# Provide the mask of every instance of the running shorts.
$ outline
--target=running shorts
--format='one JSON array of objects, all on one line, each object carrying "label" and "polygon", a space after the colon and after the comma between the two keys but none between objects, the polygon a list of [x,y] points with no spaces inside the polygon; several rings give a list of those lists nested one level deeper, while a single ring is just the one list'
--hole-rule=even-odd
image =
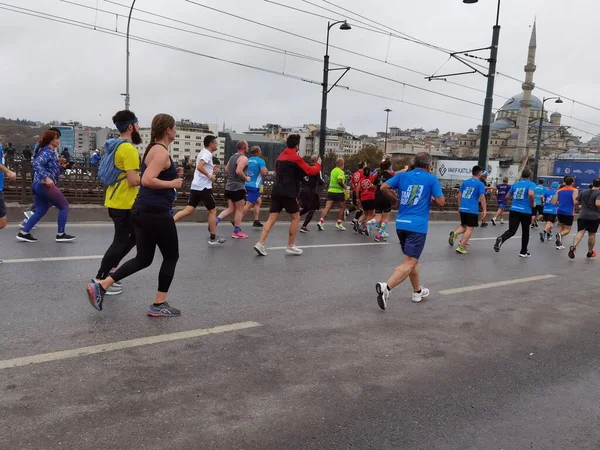
[{"label": "running shorts", "polygon": [[362,209],[365,211],[374,211],[376,208],[376,204],[375,200],[365,200],[361,202],[362,206]]},{"label": "running shorts", "polygon": [[572,226],[574,221],[574,216],[570,215],[568,215],[558,214],[558,218],[559,224],[566,226]]},{"label": "running shorts", "polygon": [[375,211],[377,214],[386,213],[390,213],[392,209],[392,205],[390,201],[386,199],[376,198],[375,203]]},{"label": "running shorts", "polygon": [[230,200],[235,203],[236,202],[242,201],[246,199],[246,192],[245,188],[240,190],[233,191],[225,190],[224,197],[225,199]]},{"label": "running shorts", "polygon": [[208,211],[212,210],[216,208],[216,203],[213,194],[212,189],[205,189],[200,191],[196,190],[190,190],[190,197],[188,201],[188,206],[195,208],[200,204],[203,204]]},{"label": "running shorts", "polygon": [[257,203],[260,198],[262,194],[261,195],[260,189],[255,189],[247,188],[247,202],[253,205]]},{"label": "running shorts", "polygon": [[343,193],[329,193],[329,191],[327,195],[327,199],[328,201],[332,201],[335,203],[344,204],[346,199],[345,198],[345,194]]},{"label": "running shorts", "polygon": [[506,202],[499,202],[498,205],[498,209],[504,210],[506,207]]},{"label": "running shorts", "polygon": [[4,218],[5,217],[7,213],[6,206],[4,199],[4,194],[1,190],[0,193],[0,218]]},{"label": "running shorts", "polygon": [[539,215],[543,215],[544,205],[537,205],[536,208],[536,214]]},{"label": "running shorts", "polygon": [[545,222],[549,222],[553,223],[556,221],[557,217],[557,215],[555,214],[545,213],[543,219]]},{"label": "running shorts", "polygon": [[320,208],[320,199],[318,193],[313,191],[309,191],[301,190],[299,197],[299,202],[302,208],[311,211],[318,211]]},{"label": "running shorts", "polygon": [[478,222],[479,216],[478,214],[460,212],[461,224],[461,226],[469,227],[473,228],[479,226]]},{"label": "running shorts", "polygon": [[423,233],[401,230],[397,230],[397,233],[403,253],[407,256],[419,259],[423,251],[425,244],[427,235]]},{"label": "running shorts", "polygon": [[275,196],[271,195],[271,202],[270,213],[281,213],[281,211],[285,209],[287,213],[292,214],[297,213],[300,211],[298,199],[294,197],[284,196]]},{"label": "running shorts", "polygon": [[578,227],[578,231],[582,231],[584,230],[589,232],[590,233],[597,233],[598,230],[600,226],[600,220],[578,219],[577,222]]}]

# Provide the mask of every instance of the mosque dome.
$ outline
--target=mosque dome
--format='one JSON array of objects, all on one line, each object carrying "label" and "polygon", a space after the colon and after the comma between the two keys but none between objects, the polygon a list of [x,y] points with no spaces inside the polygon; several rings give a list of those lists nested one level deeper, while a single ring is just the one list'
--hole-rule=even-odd
[{"label": "mosque dome", "polygon": [[491,123],[490,128],[493,130],[504,130],[508,128],[514,128],[515,124],[511,121],[506,119],[501,119]]},{"label": "mosque dome", "polygon": [[[523,99],[523,95],[522,93],[512,97],[506,101],[504,105],[499,111],[520,111],[521,107],[521,102]],[[542,110],[542,101],[538,98],[532,95],[532,103],[531,110]]]},{"label": "mosque dome", "polygon": [[561,117],[563,116],[559,113],[557,112],[553,112],[555,113],[552,113],[550,117],[552,118],[555,117]]}]

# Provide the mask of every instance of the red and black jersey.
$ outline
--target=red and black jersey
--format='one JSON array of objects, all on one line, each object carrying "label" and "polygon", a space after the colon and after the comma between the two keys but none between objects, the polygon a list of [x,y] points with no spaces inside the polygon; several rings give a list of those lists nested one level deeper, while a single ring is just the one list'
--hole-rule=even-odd
[{"label": "red and black jersey", "polygon": [[375,176],[367,177],[363,175],[360,180],[358,190],[359,188],[360,200],[362,201],[375,200],[376,192],[377,188],[373,182]]},{"label": "red and black jersey", "polygon": [[317,164],[313,166],[309,165],[302,157],[300,157],[294,149],[286,148],[279,156],[275,165],[275,180],[272,191],[272,195],[283,197],[293,197],[298,198],[302,179],[305,175],[312,176],[320,174],[321,170],[321,165]]},{"label": "red and black jersey", "polygon": [[363,170],[361,169],[362,170],[358,170],[352,174],[351,183],[351,188],[354,193],[363,175]]}]

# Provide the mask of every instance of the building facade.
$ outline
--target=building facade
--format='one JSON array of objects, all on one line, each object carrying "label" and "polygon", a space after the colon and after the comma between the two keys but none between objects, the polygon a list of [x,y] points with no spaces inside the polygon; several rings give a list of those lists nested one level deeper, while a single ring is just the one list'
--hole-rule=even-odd
[{"label": "building facade", "polygon": [[98,148],[97,141],[97,136],[96,131],[89,127],[79,126],[74,127],[75,151],[74,156],[88,156],[92,153]]},{"label": "building facade", "polygon": [[72,158],[73,157],[77,156],[76,151],[75,135],[74,126],[66,125],[52,125],[56,128],[61,132],[61,151],[66,148],[67,148]]}]

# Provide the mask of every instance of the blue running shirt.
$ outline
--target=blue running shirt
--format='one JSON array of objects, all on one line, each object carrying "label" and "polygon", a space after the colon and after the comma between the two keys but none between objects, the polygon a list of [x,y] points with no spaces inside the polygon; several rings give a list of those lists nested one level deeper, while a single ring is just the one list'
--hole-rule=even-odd
[{"label": "blue running shirt", "polygon": [[505,183],[497,185],[497,199],[498,203],[506,204],[506,196],[509,191],[511,187],[509,184],[503,184]]},{"label": "blue running shirt", "polygon": [[547,189],[543,196],[544,202],[544,206],[543,213],[545,214],[549,214],[556,215],[558,206],[557,205],[553,205],[552,200],[553,202],[553,198],[557,191],[556,189]]},{"label": "blue running shirt", "polygon": [[460,212],[474,214],[479,214],[479,200],[481,195],[485,195],[485,186],[479,179],[471,178],[462,183],[460,190],[461,194],[460,209],[459,207]]},{"label": "blue running shirt", "polygon": [[547,187],[546,187],[542,185],[537,185],[534,190],[534,194],[535,204],[538,206],[543,205],[542,198],[547,190]]},{"label": "blue running shirt", "polygon": [[434,175],[421,169],[416,169],[411,171],[396,174],[395,176],[387,181],[387,184],[397,191],[399,198],[399,207],[396,222],[396,229],[427,234],[428,230],[429,215],[431,200],[432,197],[443,197],[443,193],[438,180]]},{"label": "blue running shirt", "polygon": [[532,207],[531,202],[529,198],[529,191],[534,191],[536,186],[534,183],[528,180],[520,180],[513,185],[508,193],[513,196],[513,199],[510,210],[513,211],[528,214],[532,214]]},{"label": "blue running shirt", "polygon": [[248,177],[252,178],[250,181],[245,183],[246,188],[255,189],[260,189],[263,183],[263,178],[261,173],[261,169],[266,167],[266,163],[261,157],[257,156],[253,156],[249,158],[246,172]]}]

